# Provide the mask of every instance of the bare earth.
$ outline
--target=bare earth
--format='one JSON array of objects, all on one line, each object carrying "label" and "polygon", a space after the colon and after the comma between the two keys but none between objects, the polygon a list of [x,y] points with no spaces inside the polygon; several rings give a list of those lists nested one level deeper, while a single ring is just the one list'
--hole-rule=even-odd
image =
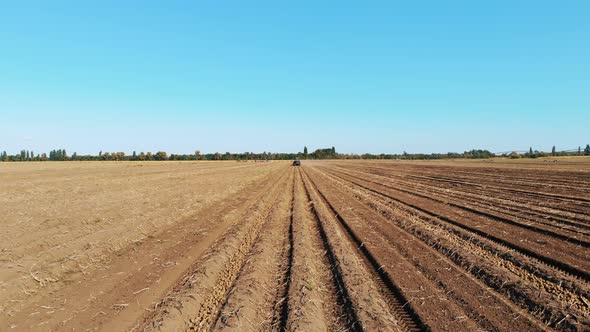
[{"label": "bare earth", "polygon": [[321,331],[422,331],[541,331],[545,330],[590,331],[590,162],[563,160],[554,163],[541,160],[512,162],[503,160],[468,162],[304,161],[300,168],[285,162],[90,162],[0,163],[0,331],[184,331],[188,330]]}]

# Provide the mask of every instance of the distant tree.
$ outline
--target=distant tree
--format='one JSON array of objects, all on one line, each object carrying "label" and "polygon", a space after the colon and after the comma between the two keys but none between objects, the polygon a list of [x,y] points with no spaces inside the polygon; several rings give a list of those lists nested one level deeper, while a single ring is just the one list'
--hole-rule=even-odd
[{"label": "distant tree", "polygon": [[[478,150],[474,149],[470,151],[465,151],[463,155],[464,158],[479,159],[486,158],[490,158],[495,157],[493,153],[487,150]],[[429,159],[434,159],[431,154],[431,158],[430,156]]]},{"label": "distant tree", "polygon": [[531,146],[529,149],[529,152],[525,153],[525,156],[529,158],[535,158],[535,155],[533,150]]},{"label": "distant tree", "polygon": [[168,160],[168,157],[166,152],[162,151],[159,151],[155,154],[154,159],[157,160]]},{"label": "distant tree", "polygon": [[75,151],[72,155],[71,160],[73,160],[73,161],[77,160],[77,154]]},{"label": "distant tree", "polygon": [[99,151],[99,155],[97,156],[101,157],[103,153],[102,151],[103,150]]},{"label": "distant tree", "polygon": [[199,150],[195,150],[195,158],[196,160],[200,160],[202,158],[201,151]]},{"label": "distant tree", "polygon": [[2,161],[4,162],[8,162],[9,159],[8,158],[7,152],[5,151],[3,151],[2,156]]},{"label": "distant tree", "polygon": [[136,151],[133,151],[132,158],[132,160],[137,160],[137,156]]},{"label": "distant tree", "polygon": [[147,152],[146,155],[146,160],[153,160],[153,154],[151,152]]},{"label": "distant tree", "polygon": [[221,154],[217,152],[215,152],[213,156],[213,160],[221,160]]},{"label": "distant tree", "polygon": [[140,152],[139,156],[138,157],[139,160],[142,161],[146,160],[146,154],[144,152]]},{"label": "distant tree", "polygon": [[303,153],[305,158],[307,159],[308,154],[308,150],[307,146],[304,146],[304,148]]},{"label": "distant tree", "polygon": [[554,146],[553,145],[551,154],[554,156],[556,156],[556,147]]},{"label": "distant tree", "polygon": [[331,150],[331,154],[333,155],[337,154],[336,153],[335,147],[332,147]]},{"label": "distant tree", "polygon": [[584,150],[584,155],[588,155],[586,156],[590,155],[590,144],[587,144]]},{"label": "distant tree", "polygon": [[578,154],[581,155],[581,146],[579,146],[578,149]]}]

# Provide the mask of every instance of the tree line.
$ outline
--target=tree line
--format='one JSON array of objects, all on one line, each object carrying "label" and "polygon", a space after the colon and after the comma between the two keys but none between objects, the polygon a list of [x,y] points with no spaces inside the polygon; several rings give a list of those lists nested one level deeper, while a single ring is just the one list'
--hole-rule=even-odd
[{"label": "tree line", "polygon": [[522,154],[520,154],[513,152],[507,156],[511,158],[534,158],[554,156],[579,156],[581,155],[590,156],[590,144],[587,144],[583,151],[581,145],[575,150],[557,151],[556,146],[553,146],[550,153],[542,151],[534,150],[530,146],[529,151]]},{"label": "tree line", "polygon": [[80,155],[75,152],[70,155],[63,149],[52,150],[48,153],[41,153],[37,154],[29,150],[21,150],[18,154],[10,155],[4,150],[0,155],[0,161],[5,162],[34,161],[152,161],[175,160],[226,160],[249,161],[305,159],[378,159],[411,160],[460,159],[484,159],[499,156],[513,158],[534,158],[550,156],[561,156],[584,155],[590,156],[590,143],[584,149],[580,147],[573,151],[559,151],[553,146],[551,154],[530,148],[528,152],[522,153],[513,152],[497,155],[487,150],[475,149],[461,153],[454,152],[425,154],[421,153],[383,154],[347,154],[337,153],[335,147],[318,149],[308,154],[308,147],[304,147],[303,152],[291,153],[278,153],[268,152],[256,153],[252,152],[234,153],[227,152],[223,153],[216,152],[202,154],[198,149],[192,154],[169,154],[165,151],[133,153],[129,155],[123,152],[100,152],[96,155]]}]

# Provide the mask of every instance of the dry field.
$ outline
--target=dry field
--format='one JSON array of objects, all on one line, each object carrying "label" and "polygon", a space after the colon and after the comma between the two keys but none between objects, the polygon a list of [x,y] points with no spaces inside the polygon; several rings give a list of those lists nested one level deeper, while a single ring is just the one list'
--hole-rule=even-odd
[{"label": "dry field", "polygon": [[293,167],[287,162],[246,163],[230,162],[88,162],[0,164],[0,331],[83,331],[88,330],[121,331],[251,330],[268,331],[409,331],[496,331],[590,330],[590,162],[497,161],[489,162],[439,162],[303,161],[303,167]]}]

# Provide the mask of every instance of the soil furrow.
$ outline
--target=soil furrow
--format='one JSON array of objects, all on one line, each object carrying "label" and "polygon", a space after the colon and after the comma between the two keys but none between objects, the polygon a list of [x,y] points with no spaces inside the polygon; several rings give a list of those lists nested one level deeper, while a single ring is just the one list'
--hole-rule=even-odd
[{"label": "soil furrow", "polygon": [[292,277],[293,264],[294,252],[294,233],[293,228],[294,216],[295,194],[295,182],[297,179],[294,175],[293,182],[293,186],[291,200],[289,227],[289,239],[288,262],[287,270],[285,274],[284,281],[285,286],[282,295],[283,300],[280,306],[280,314],[279,331],[285,331],[289,320],[289,314],[290,302],[289,291],[291,287]]},{"label": "soil furrow", "polygon": [[330,253],[320,233],[323,231],[316,215],[312,213],[312,209],[301,176],[299,169],[296,174],[293,219],[293,260],[291,282],[289,289],[289,310],[287,330],[292,331],[343,331],[347,329],[346,322],[357,318],[347,318],[347,308],[340,303],[350,302],[338,298],[344,294],[337,286],[344,283],[336,282],[333,258]]},{"label": "soil furrow", "polygon": [[260,233],[246,259],[222,306],[218,312],[213,331],[237,329],[275,331],[280,330],[282,307],[288,303],[288,299],[284,296],[288,286],[290,270],[289,260],[290,246],[288,234],[291,216],[292,200],[293,171],[289,171],[289,178],[279,194],[279,198],[273,205],[272,211],[262,226],[264,230]]},{"label": "soil furrow", "polygon": [[337,301],[338,305],[343,308],[344,317],[341,317],[346,328],[351,331],[363,331],[363,328],[359,321],[358,313],[351,299],[351,296],[344,280],[344,274],[342,271],[341,265],[334,252],[334,248],[330,241],[315,205],[311,196],[310,190],[305,180],[303,180],[305,190],[308,201],[311,207],[311,211],[316,222],[319,232],[329,263],[329,267],[332,272],[333,280],[336,289]]},{"label": "soil furrow", "polygon": [[[0,330],[9,329],[4,323],[26,330],[84,330],[88,328],[109,331],[136,327],[146,313],[154,309],[154,305],[159,302],[199,257],[203,255],[228,229],[241,221],[238,212],[249,209],[274,186],[284,169],[276,166],[260,173],[265,176],[230,195],[218,199],[221,189],[216,188],[216,193],[209,198],[213,203],[190,202],[191,215],[183,218],[180,210],[160,216],[167,226],[157,231],[149,231],[150,220],[143,220],[137,230],[130,227],[113,239],[130,237],[133,242],[119,250],[115,247],[104,252],[96,259],[85,260],[87,253],[71,250],[67,261],[63,260],[61,265],[67,272],[56,283],[39,284],[39,293],[24,301],[10,297],[15,308],[1,306],[8,318],[0,317]],[[128,195],[120,199],[129,206],[128,214],[134,214],[137,202],[130,200]],[[110,240],[104,238],[100,241],[87,243],[90,250],[109,244]],[[40,265],[32,271],[41,282],[47,275]],[[118,228],[118,224],[104,221],[91,223],[99,227]],[[193,167],[198,175],[199,165],[168,166],[168,172],[176,166],[182,170]],[[99,238],[109,233],[98,228],[93,236]],[[70,225],[70,232],[66,236],[77,234],[75,225]],[[70,248],[71,243],[65,241],[60,244],[65,249]],[[192,177],[185,177],[182,183],[191,183]],[[222,166],[217,166],[219,176],[227,176],[221,172]],[[231,192],[235,191],[233,185],[223,189]],[[144,206],[149,202],[147,197],[142,197]],[[211,189],[202,185],[201,190],[206,192]],[[253,194],[247,199],[242,198],[245,193]],[[53,241],[50,236],[38,240]],[[212,182],[209,178],[196,183]],[[235,174],[237,179],[230,182],[235,182],[243,175]],[[26,292],[27,287],[15,287]],[[54,308],[38,311],[41,307]],[[183,190],[176,190],[177,194],[181,194]],[[167,203],[174,208],[170,199]],[[111,195],[121,195],[115,191]],[[125,219],[116,222],[126,223]]]},{"label": "soil furrow", "polygon": [[[412,304],[402,293],[399,288],[392,280],[389,274],[377,260],[373,254],[367,247],[358,237],[341,215],[336,212],[331,204],[326,199],[322,192],[318,190],[316,185],[312,182],[306,174],[308,180],[313,191],[318,194],[319,198],[323,204],[329,210],[346,232],[348,236],[356,246],[364,259],[369,271],[373,272],[373,277],[380,286],[380,292],[389,306],[399,320],[401,325],[408,331],[413,331],[426,330],[427,326],[423,322],[414,309]],[[389,291],[382,292],[385,288]]]},{"label": "soil furrow", "polygon": [[[410,184],[421,183],[435,187],[446,188],[451,188],[458,187],[464,191],[476,194],[482,192],[492,194],[496,197],[500,197],[520,202],[524,204],[529,204],[533,202],[538,203],[540,207],[551,207],[553,211],[540,210],[534,206],[530,207],[542,213],[550,212],[553,215],[559,216],[564,215],[574,220],[588,223],[590,220],[587,215],[588,203],[574,199],[564,199],[557,197],[540,196],[524,192],[519,192],[517,196],[511,190],[504,190],[505,187],[499,187],[497,180],[489,184],[483,178],[467,180],[459,178],[443,177],[439,175],[431,175],[427,176],[423,173],[415,174],[404,174],[404,172],[388,170],[383,170],[382,168],[366,167],[361,170],[366,173],[408,180]],[[353,170],[353,169],[360,170],[357,167],[337,167],[342,169]],[[571,205],[569,209],[564,208],[564,202]],[[582,215],[572,216],[572,211]]]},{"label": "soil furrow", "polygon": [[[410,183],[422,183],[432,187],[449,188],[460,188],[460,190],[472,194],[485,193],[504,200],[513,204],[519,203],[520,207],[528,205],[529,209],[536,211],[545,215],[550,215],[557,217],[567,218],[571,220],[586,223],[590,222],[589,216],[587,216],[588,204],[584,202],[567,199],[554,198],[554,199],[543,196],[537,196],[521,192],[517,195],[510,191],[484,184],[479,184],[457,180],[446,179],[443,181],[438,177],[413,175],[406,178],[410,178]],[[386,176],[392,176],[392,173],[387,172],[378,174]],[[537,203],[532,206],[531,203]]]},{"label": "soil furrow", "polygon": [[404,187],[412,189],[405,189],[399,186],[393,186],[376,181],[371,180],[350,174],[346,173],[341,173],[359,180],[364,181],[383,186],[387,188],[399,191],[425,199],[430,200],[457,208],[468,212],[477,215],[513,226],[520,227],[543,235],[548,236],[569,242],[577,246],[581,246],[586,248],[590,248],[590,242],[585,240],[574,237],[572,234],[564,234],[553,231],[549,229],[539,227],[531,224],[504,218],[496,213],[488,212],[468,206],[464,202],[458,203],[448,200],[448,196],[444,199],[437,195],[431,192],[425,193],[410,187]]},{"label": "soil furrow", "polygon": [[[526,257],[522,258],[513,257],[513,253],[506,250],[493,249],[493,243],[485,243],[485,239],[478,240],[455,230],[437,226],[435,220],[429,219],[422,221],[419,216],[404,213],[396,207],[392,208],[391,203],[376,194],[359,187],[352,187],[347,183],[342,183],[337,179],[333,179],[341,188],[346,188],[361,202],[385,217],[404,231],[416,237],[429,246],[440,252],[463,269],[510,299],[533,315],[546,322],[551,326],[561,321],[561,327],[567,329],[577,324],[573,316],[566,318],[574,310],[580,319],[590,314],[586,302],[590,293],[588,285],[576,285],[577,281],[567,276],[555,275],[554,271],[550,270],[542,272],[538,267],[539,261],[527,262]],[[536,290],[529,289],[519,282],[514,282],[509,278],[504,278],[513,273],[517,277],[532,286],[536,286]],[[376,222],[376,226],[381,228],[381,233],[386,234],[388,230],[382,228],[387,222]],[[408,239],[392,242],[393,247],[398,242],[413,243]],[[568,303],[567,307],[560,306],[561,302],[567,299]],[[425,260],[421,259],[417,262],[422,265]],[[543,293],[548,293],[544,298],[539,296]],[[398,238],[399,234],[394,232],[393,236]],[[501,258],[505,262],[497,262]]]},{"label": "soil furrow", "polygon": [[[530,200],[523,203],[516,202],[513,195],[510,199],[500,198],[501,195],[496,194],[490,197],[494,192],[490,190],[483,191],[479,189],[475,192],[461,188],[445,186],[440,186],[439,183],[405,181],[400,178],[389,175],[381,174],[392,184],[416,189],[420,188],[423,192],[445,198],[453,197],[459,202],[463,202],[468,201],[472,204],[476,204],[481,208],[490,210],[508,215],[514,217],[544,224],[564,230],[590,235],[590,234],[579,230],[579,228],[590,230],[590,225],[580,221],[575,221],[575,217],[569,217],[562,214],[555,213],[546,208],[531,206]],[[364,174],[377,175],[372,173],[364,172]],[[509,214],[506,210],[513,212]]]},{"label": "soil furrow", "polygon": [[242,223],[229,230],[223,238],[219,240],[199,262],[195,263],[195,267],[183,278],[146,319],[142,328],[147,331],[152,330],[185,330],[189,329],[206,330],[214,321],[221,305],[226,298],[231,286],[234,282],[259,234],[263,224],[268,218],[276,201],[280,196],[281,188],[284,184],[286,174],[283,174],[282,178],[276,182],[274,188],[258,201],[257,206],[246,215]]},{"label": "soil furrow", "polygon": [[[392,189],[401,193],[401,191],[396,189],[390,188],[381,184],[356,178],[356,180],[347,180],[366,189],[385,196],[401,204],[403,204],[423,213],[459,227],[465,230],[487,238],[518,251],[523,254],[537,259],[548,265],[552,266],[565,272],[576,276],[586,281],[590,281],[590,273],[582,267],[577,267],[569,263],[562,261],[561,256],[563,253],[562,248],[549,251],[545,248],[535,251],[515,243],[522,242],[522,238],[516,239],[510,239],[515,234],[522,236],[522,234],[513,232],[501,232],[501,227],[488,227],[486,231],[479,229],[477,224],[471,220],[464,220],[464,217],[455,213],[455,218],[460,218],[461,222],[433,211],[431,209],[422,207],[416,203],[412,202],[411,198],[404,197],[400,194],[394,195],[386,193]],[[581,248],[576,249],[572,248],[568,251],[573,251],[573,256],[567,256],[570,260],[576,258],[574,261],[578,264],[588,265],[589,261],[584,258],[579,258],[575,255],[584,254],[590,254],[586,251],[580,252]],[[383,189],[377,190],[369,186],[376,186]],[[364,185],[358,182],[371,183],[368,185]],[[564,246],[569,244],[561,242],[560,245]],[[536,243],[528,241],[529,246]],[[493,234],[502,233],[502,237]],[[544,244],[549,244],[550,242],[545,240]],[[453,212],[447,208],[446,212]],[[560,256],[560,258],[548,256]],[[539,252],[545,252],[541,255]]]},{"label": "soil furrow", "polygon": [[0,331],[397,331],[590,331],[590,159],[575,158],[554,162],[493,160],[437,161],[319,160],[251,162],[100,162],[4,163],[0,202]]}]

